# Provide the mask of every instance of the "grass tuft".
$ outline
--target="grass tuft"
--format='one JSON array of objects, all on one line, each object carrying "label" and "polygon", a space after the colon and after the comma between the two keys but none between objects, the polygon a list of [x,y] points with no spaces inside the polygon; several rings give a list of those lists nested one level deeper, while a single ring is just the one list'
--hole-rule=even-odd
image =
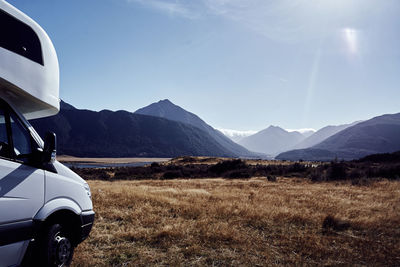
[{"label": "grass tuft", "polygon": [[346,230],[350,228],[350,224],[349,222],[338,219],[330,215],[329,215],[327,216],[326,216],[322,224],[322,227],[324,231],[331,231],[329,230],[338,231],[342,231]]}]

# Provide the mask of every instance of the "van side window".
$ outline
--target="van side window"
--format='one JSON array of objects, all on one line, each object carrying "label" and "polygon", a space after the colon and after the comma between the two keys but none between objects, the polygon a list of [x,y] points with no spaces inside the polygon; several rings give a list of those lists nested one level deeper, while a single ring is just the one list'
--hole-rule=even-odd
[{"label": "van side window", "polygon": [[14,148],[15,155],[19,158],[24,156],[25,155],[29,155],[32,151],[31,140],[29,132],[23,127],[19,121],[13,113],[10,114],[11,129],[12,137]]},{"label": "van side window", "polygon": [[5,117],[4,110],[0,108],[0,157],[10,157],[10,147],[8,143],[8,138],[6,125],[6,121]]},{"label": "van side window", "polygon": [[0,47],[4,48],[10,51],[20,55],[42,65],[43,65],[43,57],[42,53],[41,44],[39,38],[32,28],[0,9]]}]

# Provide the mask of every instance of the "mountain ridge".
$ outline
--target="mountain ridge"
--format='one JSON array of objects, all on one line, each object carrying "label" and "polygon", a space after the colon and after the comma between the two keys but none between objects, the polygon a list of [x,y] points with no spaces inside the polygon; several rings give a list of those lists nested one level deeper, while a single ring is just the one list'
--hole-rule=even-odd
[{"label": "mountain ridge", "polygon": [[357,121],[352,123],[339,125],[329,125],[322,128],[317,131],[313,134],[306,138],[302,141],[293,147],[293,149],[302,149],[311,147],[320,143],[328,138],[333,135],[339,132],[360,122],[362,121]]},{"label": "mountain ridge", "polygon": [[390,153],[400,150],[400,113],[394,114],[386,114],[361,122],[355,124],[329,137],[322,142],[309,148],[305,149],[292,150],[282,153],[276,157],[277,159],[296,160],[302,159],[305,160],[331,160],[335,158],[347,160],[357,159],[371,154],[384,153]]},{"label": "mountain ridge", "polygon": [[42,137],[48,130],[57,133],[58,147],[58,153],[82,157],[171,157],[188,155],[189,156],[213,156],[236,157],[236,155],[216,142],[208,133],[190,125],[157,117],[131,113],[127,111],[117,111],[103,110],[98,112],[94,111],[77,109],[67,103],[63,102],[59,113],[55,116],[29,121]]},{"label": "mountain ridge", "polygon": [[258,153],[254,153],[236,143],[219,131],[215,129],[202,120],[200,117],[195,114],[188,111],[173,103],[169,99],[165,99],[141,108],[134,112],[134,114],[148,115],[167,119],[188,124],[198,128],[206,132],[212,136],[219,144],[231,151],[238,157],[266,157]]},{"label": "mountain ridge", "polygon": [[254,134],[247,137],[242,138],[239,143],[248,149],[254,151],[271,155],[276,155],[290,148],[305,138],[302,134],[296,131],[289,132],[278,126],[269,125],[270,126]]}]

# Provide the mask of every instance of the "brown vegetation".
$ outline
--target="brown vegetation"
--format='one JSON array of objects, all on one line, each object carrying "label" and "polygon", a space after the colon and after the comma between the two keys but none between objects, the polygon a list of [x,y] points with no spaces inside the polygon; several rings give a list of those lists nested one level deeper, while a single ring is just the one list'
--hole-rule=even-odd
[{"label": "brown vegetation", "polygon": [[135,266],[156,265],[161,266],[246,265],[250,266],[287,265],[400,265],[400,182],[384,180],[370,182],[366,185],[353,185],[349,182],[312,182],[308,179],[286,178],[275,179],[259,178],[245,179],[196,179],[113,181],[89,180],[92,191],[96,220],[90,237],[77,248],[73,263],[74,266]]},{"label": "brown vegetation", "polygon": [[[162,163],[154,162],[150,165],[137,167],[101,168],[90,168],[86,169],[76,168],[72,169],[86,179],[115,180],[165,179],[190,178],[216,178],[220,177],[233,179],[244,178],[259,177],[263,176],[273,180],[278,176],[291,177],[300,177],[309,178],[313,181],[329,181],[350,180],[355,184],[365,184],[369,183],[371,178],[376,179],[385,178],[395,180],[400,180],[400,155],[394,160],[387,160],[386,154],[382,154],[372,161],[367,157],[359,161],[353,161],[347,162],[343,161],[321,162],[295,162],[233,159],[219,158],[195,157],[179,157]],[[392,158],[396,154],[390,154]]]}]

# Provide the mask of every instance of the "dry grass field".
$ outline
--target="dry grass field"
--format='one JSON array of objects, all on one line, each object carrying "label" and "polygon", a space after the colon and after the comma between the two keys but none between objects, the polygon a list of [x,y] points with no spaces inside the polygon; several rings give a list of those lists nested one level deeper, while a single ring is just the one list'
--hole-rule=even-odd
[{"label": "dry grass field", "polygon": [[[352,185],[348,182],[324,182],[314,183],[306,179],[280,178],[274,183],[261,178],[231,180],[227,179],[195,179],[123,181],[89,181],[92,191],[96,217],[95,225],[89,238],[77,247],[72,266],[204,266],[226,265],[239,266],[297,265],[400,265],[400,182],[383,180],[370,183],[366,186]],[[323,222],[329,214],[335,218],[323,228]]]}]

